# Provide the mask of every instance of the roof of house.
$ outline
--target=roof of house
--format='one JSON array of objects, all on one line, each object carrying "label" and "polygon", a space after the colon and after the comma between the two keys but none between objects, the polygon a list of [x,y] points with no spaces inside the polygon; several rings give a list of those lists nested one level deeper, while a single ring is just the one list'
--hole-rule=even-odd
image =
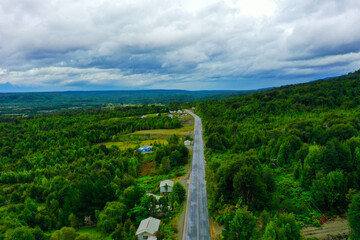
[{"label": "roof of house", "polygon": [[173,181],[169,180],[165,180],[160,182],[160,187],[162,187],[166,185],[171,186],[169,187],[173,187],[174,183]]},{"label": "roof of house", "polygon": [[152,148],[152,146],[149,146],[145,145],[139,148],[140,149],[145,149]]},{"label": "roof of house", "polygon": [[187,142],[191,143],[191,141],[190,140],[186,140],[183,142]]},{"label": "roof of house", "polygon": [[142,234],[142,233],[146,232],[153,235],[154,234],[158,231],[160,223],[160,220],[152,217],[149,217],[149,218],[142,220],[137,230],[136,235]]}]

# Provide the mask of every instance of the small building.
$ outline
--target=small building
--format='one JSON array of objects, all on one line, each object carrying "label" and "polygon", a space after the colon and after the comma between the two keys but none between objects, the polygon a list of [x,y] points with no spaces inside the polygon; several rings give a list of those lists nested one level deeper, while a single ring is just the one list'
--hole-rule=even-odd
[{"label": "small building", "polygon": [[160,222],[160,220],[152,217],[149,217],[149,218],[142,220],[136,232],[137,237],[138,235],[138,240],[155,240],[157,239],[156,234],[159,228]]},{"label": "small building", "polygon": [[160,194],[162,195],[166,195],[164,194],[168,193],[172,192],[172,188],[174,184],[174,182],[170,180],[167,180],[160,182]]},{"label": "small building", "polygon": [[185,140],[184,143],[185,146],[190,146],[191,145],[191,141],[189,140]]},{"label": "small building", "polygon": [[182,114],[180,113],[184,113],[180,110],[178,110],[177,113]]},{"label": "small building", "polygon": [[142,115],[141,118],[146,118],[148,116],[146,115]]},{"label": "small building", "polygon": [[154,147],[145,145],[141,147],[138,149],[140,152],[152,152],[152,148]]},{"label": "small building", "polygon": [[172,120],[173,119],[173,115],[172,114],[168,114],[168,118],[169,116]]},{"label": "small building", "polygon": [[192,109],[195,109],[195,107],[192,107]]},{"label": "small building", "polygon": [[91,215],[87,215],[89,216],[84,216],[84,221],[85,225],[91,225],[93,223],[91,219]]}]

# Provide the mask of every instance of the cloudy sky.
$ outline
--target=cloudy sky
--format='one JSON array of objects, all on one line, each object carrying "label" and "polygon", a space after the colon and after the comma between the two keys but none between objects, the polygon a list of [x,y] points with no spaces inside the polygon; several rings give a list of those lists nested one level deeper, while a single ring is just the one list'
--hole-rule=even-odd
[{"label": "cloudy sky", "polygon": [[0,92],[11,91],[84,90],[128,89],[186,89],[190,90],[207,89],[253,89],[290,84],[345,74],[360,69],[360,0],[354,0],[153,0],[0,0]]}]

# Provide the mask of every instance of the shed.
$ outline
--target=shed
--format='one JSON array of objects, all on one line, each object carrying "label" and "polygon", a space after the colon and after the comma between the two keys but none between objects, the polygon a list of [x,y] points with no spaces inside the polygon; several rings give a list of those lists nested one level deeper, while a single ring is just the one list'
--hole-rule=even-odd
[{"label": "shed", "polygon": [[185,140],[184,143],[185,146],[190,146],[191,145],[191,141],[189,140]]},{"label": "shed", "polygon": [[138,235],[138,240],[155,240],[157,239],[156,234],[159,228],[160,222],[160,220],[152,217],[149,217],[149,218],[142,220],[136,232],[137,237]]},{"label": "shed", "polygon": [[172,192],[172,188],[174,184],[174,182],[170,180],[165,180],[161,182],[160,183],[160,193],[161,195],[165,195],[167,193]]},{"label": "shed", "polygon": [[152,148],[154,147],[145,145],[141,147],[138,149],[140,152],[152,152]]}]

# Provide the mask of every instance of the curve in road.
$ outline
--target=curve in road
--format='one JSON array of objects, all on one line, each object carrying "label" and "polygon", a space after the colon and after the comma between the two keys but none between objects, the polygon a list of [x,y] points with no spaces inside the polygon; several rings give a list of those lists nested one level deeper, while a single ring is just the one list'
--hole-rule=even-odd
[{"label": "curve in road", "polygon": [[194,137],[193,146],[192,167],[192,171],[190,177],[189,195],[188,204],[187,224],[186,229],[186,240],[210,240],[211,238],[209,222],[209,217],[207,207],[207,199],[205,177],[205,162],[203,142],[202,133],[202,125],[200,117],[196,115],[188,110],[185,111],[194,117],[195,121]]}]

